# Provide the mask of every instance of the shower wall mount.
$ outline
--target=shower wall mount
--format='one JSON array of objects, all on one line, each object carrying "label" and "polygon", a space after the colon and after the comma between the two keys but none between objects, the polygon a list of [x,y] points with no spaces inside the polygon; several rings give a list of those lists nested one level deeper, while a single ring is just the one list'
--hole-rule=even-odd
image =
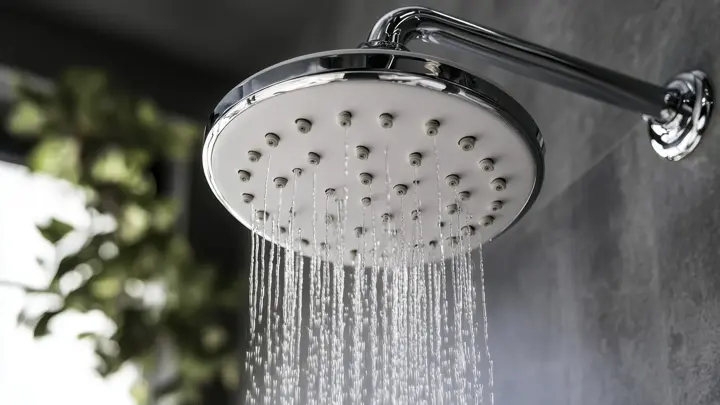
[{"label": "shower wall mount", "polygon": [[[256,73],[231,90],[216,107],[206,128],[202,157],[206,178],[216,197],[240,222],[276,243],[311,254],[339,247],[327,232],[328,227],[348,241],[343,253],[345,262],[350,263],[368,230],[379,230],[384,236],[391,227],[401,239],[415,231],[428,247],[455,246],[460,239],[470,249],[494,238],[518,222],[536,200],[544,177],[544,140],[534,120],[520,104],[494,85],[443,59],[408,51],[407,46],[413,39],[473,52],[496,66],[641,114],[648,124],[651,144],[658,155],[673,162],[684,158],[696,149],[708,125],[713,106],[713,91],[708,76],[696,70],[678,74],[664,86],[651,84],[427,8],[407,6],[388,13],[375,24],[367,40],[358,48],[317,53],[288,60]],[[342,213],[329,202],[345,201]]]}]

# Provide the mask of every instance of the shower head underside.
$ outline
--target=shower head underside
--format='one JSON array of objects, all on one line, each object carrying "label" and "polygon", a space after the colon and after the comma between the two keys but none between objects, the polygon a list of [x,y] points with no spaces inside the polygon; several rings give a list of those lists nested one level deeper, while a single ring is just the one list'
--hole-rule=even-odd
[{"label": "shower head underside", "polygon": [[[370,235],[374,229],[378,241],[383,241],[387,231],[399,230],[394,237],[410,243],[421,223],[423,245],[443,241],[447,247],[462,236],[471,249],[503,232],[523,215],[538,195],[543,177],[543,139],[529,114],[514,100],[491,84],[436,58],[403,51],[380,49],[358,49],[320,53],[289,60],[260,72],[233,89],[218,106],[207,133],[203,153],[205,173],[215,195],[230,212],[249,229],[255,221],[258,233],[273,240],[270,227],[257,222],[264,217],[289,232],[290,214],[294,212],[293,245],[307,256],[314,251],[314,243],[332,248],[337,239],[335,233],[339,225],[344,234],[345,262],[349,264],[362,243],[370,244]],[[347,201],[345,224],[339,224],[338,202]],[[289,235],[277,233],[273,241],[286,246]],[[434,249],[422,249],[431,256]],[[326,241],[326,221],[330,222]]]}]

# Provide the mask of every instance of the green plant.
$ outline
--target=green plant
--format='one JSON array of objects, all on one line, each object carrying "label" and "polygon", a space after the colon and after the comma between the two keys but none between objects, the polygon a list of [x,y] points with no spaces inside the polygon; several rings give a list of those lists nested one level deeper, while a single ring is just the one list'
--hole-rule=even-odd
[{"label": "green plant", "polygon": [[[32,326],[36,337],[47,335],[52,318],[67,310],[87,311],[100,310],[116,323],[117,331],[109,338],[87,333],[78,338],[93,339],[101,362],[98,371],[103,375],[111,374],[127,362],[138,364],[148,376],[156,365],[159,342],[167,342],[175,352],[178,375],[150,394],[139,385],[136,391],[138,402],[144,402],[148,395],[176,394],[182,404],[200,403],[200,388],[212,380],[223,381],[229,390],[238,384],[236,331],[228,330],[227,318],[235,316],[244,284],[219,281],[213,268],[196,260],[186,238],[177,228],[178,204],[172,197],[158,194],[152,168],[159,163],[185,159],[202,130],[194,123],[168,117],[151,102],[111,86],[105,74],[93,70],[79,69],[66,72],[49,90],[39,90],[19,79],[16,98],[6,124],[12,134],[37,141],[27,160],[30,168],[71,182],[85,192],[87,208],[95,219],[111,217],[115,225],[107,229],[95,230],[81,249],[61,258],[48,289],[36,292],[55,294],[63,300],[60,309],[49,310],[36,319],[21,315],[21,321]],[[55,219],[40,229],[46,240],[55,245],[73,230],[71,226]],[[162,302],[147,302],[141,291],[143,286],[151,285],[165,292]],[[81,275],[82,285],[69,292],[60,291],[61,279]]]}]

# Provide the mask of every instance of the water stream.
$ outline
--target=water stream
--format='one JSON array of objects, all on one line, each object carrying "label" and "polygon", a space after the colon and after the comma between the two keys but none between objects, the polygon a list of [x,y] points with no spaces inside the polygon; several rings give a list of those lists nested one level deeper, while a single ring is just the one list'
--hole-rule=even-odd
[{"label": "water stream", "polygon": [[[247,378],[246,404],[494,404],[493,363],[490,354],[482,249],[472,250],[468,238],[474,231],[471,210],[459,202],[457,208],[443,224],[443,196],[440,184],[440,163],[435,145],[435,183],[421,184],[415,167],[414,194],[400,198],[401,210],[396,218],[376,217],[374,209],[363,208],[362,225],[351,240],[345,238],[348,205],[346,188],[341,193],[325,192],[324,211],[315,171],[302,176],[297,172],[289,183],[291,198],[283,204],[283,188],[274,190],[268,198],[270,156],[262,210],[255,211],[256,204],[251,206],[257,220],[253,223],[250,275],[250,335],[245,367]],[[299,229],[295,222],[295,201],[298,193],[312,192],[312,230]],[[426,209],[434,217],[436,208],[441,240],[425,240],[421,213]],[[437,201],[422,202],[417,191],[419,187],[437,187]],[[288,213],[286,222],[266,216],[268,201],[277,201],[275,212]],[[391,179],[385,150],[385,202],[389,208]],[[344,266],[344,251],[354,251],[352,266]],[[345,173],[347,178],[347,144],[349,136],[346,130]],[[264,237],[282,242],[274,245]],[[373,195],[372,185],[368,185],[368,195]]]}]

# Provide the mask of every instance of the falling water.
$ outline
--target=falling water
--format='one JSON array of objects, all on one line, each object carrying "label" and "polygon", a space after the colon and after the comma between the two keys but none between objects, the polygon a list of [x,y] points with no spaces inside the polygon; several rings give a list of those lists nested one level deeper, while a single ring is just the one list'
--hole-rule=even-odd
[{"label": "falling water", "polygon": [[399,398],[400,403],[409,403],[408,392],[409,385],[408,378],[409,367],[404,366],[407,364],[409,340],[407,336],[407,304],[411,297],[407,292],[407,245],[405,231],[405,216],[404,197],[400,196],[400,228],[398,231],[400,251],[399,256],[401,260],[400,264],[395,273],[396,297],[396,305],[395,303],[397,323],[396,340],[397,338],[395,349],[398,353],[397,359]]},{"label": "falling water", "polygon": [[365,259],[366,248],[365,243],[365,220],[367,207],[363,208],[362,226],[357,233],[357,252],[354,259],[355,264],[352,276],[353,288],[351,292],[352,312],[351,311],[352,343],[351,362],[352,366],[350,373],[351,388],[350,399],[352,403],[360,403],[362,396],[362,389],[364,381],[363,376],[365,357],[365,339],[363,334],[366,321],[365,310]]},{"label": "falling water", "polygon": [[[250,345],[244,367],[250,378],[246,398],[247,404],[494,404],[493,365],[488,345],[488,327],[482,250],[478,248],[479,260],[473,261],[470,238],[475,232],[470,208],[461,203],[456,189],[454,199],[458,207],[443,224],[444,209],[442,192],[437,145],[434,145],[435,186],[415,169],[412,198],[399,197],[400,211],[393,217],[386,215],[376,219],[376,210],[363,207],[361,226],[356,229],[356,238],[346,240],[349,211],[347,187],[343,187],[342,194],[326,191],[324,209],[317,210],[317,173],[312,172],[311,188],[298,171],[292,179],[292,197],[288,207],[283,205],[283,188],[269,198],[277,200],[272,211],[280,216],[267,215],[270,162],[269,156],[262,212],[251,206],[256,218],[252,225],[252,242],[250,276]],[[441,239],[426,241],[423,224],[423,209],[434,216],[435,202],[421,201],[419,187],[437,187],[437,223]],[[312,234],[299,228],[295,220],[298,194],[312,192]],[[390,213],[390,191],[392,183],[385,150],[385,179],[386,212]],[[345,131],[345,180],[348,176],[348,136]],[[352,266],[345,267],[345,252],[354,250]],[[480,283],[480,306],[476,308],[475,281]],[[372,186],[367,186],[367,196],[373,196]],[[306,270],[304,255],[310,264]],[[271,245],[267,240],[281,241]]]},{"label": "falling water", "polygon": [[466,373],[466,361],[464,348],[462,320],[461,316],[463,311],[462,289],[460,277],[462,262],[458,256],[458,240],[459,228],[456,215],[449,215],[450,219],[450,226],[451,267],[451,280],[454,306],[453,311],[453,318],[454,322],[452,330],[454,343],[454,362],[455,366],[453,375],[455,380],[454,383],[456,391],[455,395],[459,404],[463,405],[466,403],[466,399],[464,390],[467,376]]},{"label": "falling water", "polygon": [[428,336],[432,332],[428,319],[428,299],[426,287],[426,280],[428,276],[425,266],[425,257],[422,216],[422,206],[418,192],[420,186],[417,165],[414,169],[413,189],[415,204],[414,216],[415,226],[414,254],[416,262],[413,271],[413,294],[416,298],[411,319],[413,323],[413,335],[412,340],[415,345],[414,357],[416,361],[413,368],[415,381],[418,387],[415,394],[417,402],[423,398],[429,398],[430,388],[430,373],[421,373],[421,370],[430,370]]},{"label": "falling water", "polygon": [[[250,339],[248,351],[246,358],[246,372],[250,378],[250,386],[247,391],[246,396],[246,402],[249,404],[255,404],[256,394],[258,389],[255,377],[255,370],[259,363],[258,355],[259,353],[259,347],[257,351],[255,339],[256,335],[256,317],[258,304],[256,300],[259,288],[258,277],[258,238],[256,221],[253,220],[251,238],[252,238],[251,259],[250,288],[249,294],[250,322]],[[254,204],[251,204],[251,215],[255,214]]]},{"label": "falling water", "polygon": [[319,327],[318,323],[322,316],[319,312],[321,303],[320,287],[319,260],[319,253],[317,238],[317,190],[316,185],[317,179],[317,175],[313,169],[312,193],[313,197],[312,242],[313,247],[311,260],[310,275],[309,321],[309,325],[307,331],[309,345],[308,352],[308,368],[307,373],[308,383],[307,396],[308,402],[313,403],[318,402],[315,396],[316,390],[317,378],[319,373],[318,364],[319,363],[318,354],[320,344],[318,339]]},{"label": "falling water", "polygon": [[[335,318],[331,316],[328,316],[333,298],[330,294],[330,283],[332,279],[332,274],[329,257],[330,246],[328,242],[325,242],[324,255],[324,260],[321,264],[320,272],[322,276],[321,295],[320,301],[321,305],[319,308],[320,313],[316,315],[319,319],[319,338],[321,342],[320,353],[320,362],[321,368],[318,389],[318,399],[320,404],[324,404],[328,403],[327,392],[330,391],[330,369],[328,356],[330,349],[330,338],[329,334],[332,330],[328,327]],[[325,225],[324,240],[329,241],[329,226],[332,221],[331,214],[328,214],[330,195],[326,193],[325,206]],[[324,263],[324,272],[322,266]]]},{"label": "falling water", "polygon": [[[478,249],[479,255],[479,265],[481,284],[481,297],[483,320],[484,344],[486,357],[489,364],[489,371],[488,382],[489,388],[490,404],[494,405],[494,378],[493,361],[490,354],[489,346],[488,323],[485,288],[485,277],[482,252],[482,246]],[[475,294],[473,290],[473,296]]]},{"label": "falling water", "polygon": [[[284,381],[284,370],[278,372],[278,362],[280,354],[280,335],[278,306],[280,295],[279,277],[280,273],[280,257],[278,252],[280,246],[275,244],[270,247],[271,252],[270,263],[270,276],[268,277],[269,293],[270,306],[268,320],[272,325],[266,329],[266,339],[268,347],[267,351],[270,357],[268,360],[268,367],[271,371],[270,380],[270,395],[265,396],[266,404],[277,392],[279,379]],[[279,235],[279,220],[271,220],[271,238],[276,239]],[[278,194],[278,212],[282,211],[282,189],[280,189]]]},{"label": "falling water", "polygon": [[[390,254],[389,250],[392,243],[391,233],[392,229],[390,217],[383,217],[384,229],[384,245],[386,250],[383,255],[384,259],[382,273],[382,289],[381,293],[382,299],[381,320],[383,337],[382,338],[383,345],[382,352],[382,372],[380,392],[382,396],[382,401],[388,403],[391,397],[393,376],[390,371],[393,365],[390,353],[393,341],[392,339],[390,299],[393,295],[390,288],[390,272],[394,265],[392,258],[394,258],[394,252]],[[390,212],[390,187],[391,183],[388,156],[387,146],[384,151],[385,181],[385,193],[386,199],[385,203],[386,215]]]},{"label": "falling water", "polygon": [[[266,254],[266,238],[262,237],[260,249],[261,255],[259,266],[260,280],[260,293],[259,304],[260,308],[259,315],[259,322],[267,331],[270,328],[267,316],[263,317],[264,312],[270,312],[269,307],[264,298],[266,290],[264,280],[267,270],[265,258]],[[267,197],[270,167],[272,159],[272,155],[268,155],[268,165],[266,171],[263,206],[263,211],[259,213],[255,213],[255,220],[261,222],[263,229],[263,233],[267,233],[267,223],[266,219],[267,207]],[[262,386],[265,391],[265,395],[261,395],[258,388],[258,399],[268,397],[267,390],[270,389],[270,380],[272,376],[270,365],[264,366],[263,384]],[[257,338],[258,340],[255,349],[257,351],[256,356],[259,362],[260,352],[268,340],[262,341],[263,334],[259,332]],[[268,349],[267,353],[271,353]]]},{"label": "falling water", "polygon": [[[370,384],[369,391],[373,393],[376,392],[378,385],[379,372],[377,367],[379,354],[378,321],[378,305],[377,301],[378,295],[378,278],[379,272],[378,251],[379,247],[376,232],[377,225],[376,220],[375,211],[372,210],[371,230],[372,236],[372,246],[371,250],[372,258],[372,267],[370,273],[370,286],[367,290],[370,297],[368,318],[369,326],[370,356],[369,370],[370,378]],[[372,197],[372,185],[369,185],[368,195]]]},{"label": "falling water", "polygon": [[345,291],[345,270],[344,265],[345,243],[344,233],[347,223],[348,195],[349,157],[348,152],[349,146],[348,131],[346,127],[343,134],[344,144],[344,173],[343,196],[337,199],[337,220],[335,229],[336,237],[336,262],[334,266],[334,305],[332,309],[331,316],[334,321],[333,330],[332,359],[332,372],[331,399],[332,403],[342,403],[344,395],[343,388],[345,382],[345,376],[343,364],[345,325],[345,307],[344,303]]},{"label": "falling water", "polygon": [[[441,335],[443,343],[440,355],[441,361],[441,365],[440,369],[447,373],[451,368],[450,359],[448,351],[450,344],[450,337],[448,311],[447,312],[448,302],[446,284],[447,280],[446,267],[446,260],[444,246],[444,234],[443,230],[444,226],[442,219],[442,197],[440,175],[440,167],[439,156],[436,137],[433,137],[433,143],[435,162],[435,169],[438,200],[437,215],[438,213],[438,226],[440,234],[440,240],[438,244],[440,252],[439,270],[440,288],[441,299],[440,304],[442,308],[441,317],[438,321],[443,327]],[[443,373],[443,382],[440,388],[440,393],[444,398],[440,401],[450,400],[449,396],[452,391],[452,376],[448,374]]]}]

